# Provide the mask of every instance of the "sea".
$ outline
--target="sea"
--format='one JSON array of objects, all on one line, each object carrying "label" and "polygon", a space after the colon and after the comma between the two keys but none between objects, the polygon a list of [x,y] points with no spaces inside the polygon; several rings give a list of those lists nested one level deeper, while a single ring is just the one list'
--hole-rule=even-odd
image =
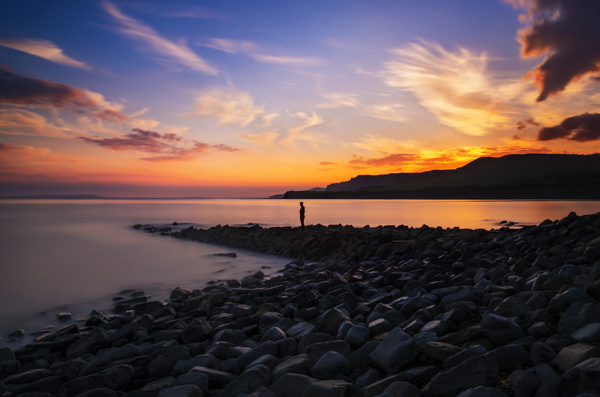
[{"label": "sea", "polygon": [[[140,290],[158,300],[166,300],[175,287],[201,289],[214,280],[239,279],[259,270],[271,277],[294,259],[270,256],[226,247],[182,240],[145,233],[131,228],[136,224],[169,225],[175,223],[204,228],[219,225],[299,226],[299,201],[271,199],[162,199],[13,200],[4,199],[0,201],[0,344],[15,348],[32,340],[36,332],[46,329],[58,329],[66,324],[57,319],[57,313],[66,312],[72,313],[72,321],[81,324],[93,309],[109,315],[113,297],[126,289]],[[509,225],[515,227],[538,224],[547,219],[554,220],[563,218],[573,211],[580,215],[600,212],[600,201],[506,200],[305,200],[306,224],[369,226],[393,225],[495,229]],[[9,341],[8,334],[17,329],[25,329],[26,336],[15,341]],[[236,257],[219,255],[236,252]]]}]

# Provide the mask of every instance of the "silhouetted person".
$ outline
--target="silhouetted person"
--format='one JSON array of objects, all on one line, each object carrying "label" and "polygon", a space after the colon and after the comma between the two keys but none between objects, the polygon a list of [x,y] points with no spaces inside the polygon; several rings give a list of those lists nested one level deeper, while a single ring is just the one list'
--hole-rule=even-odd
[{"label": "silhouetted person", "polygon": [[305,208],[302,201],[301,203],[300,201],[300,208],[299,212],[301,225],[301,230],[303,231],[305,230],[305,226],[304,222],[305,218]]}]

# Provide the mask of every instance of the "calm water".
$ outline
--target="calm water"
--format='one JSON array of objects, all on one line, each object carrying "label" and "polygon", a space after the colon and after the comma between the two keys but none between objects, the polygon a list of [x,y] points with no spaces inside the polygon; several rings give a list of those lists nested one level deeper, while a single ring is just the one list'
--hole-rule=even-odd
[{"label": "calm water", "polygon": [[[258,223],[264,226],[298,225],[298,201],[256,199],[247,200],[0,200],[0,338],[16,328],[25,328],[29,333],[45,326],[60,326],[55,319],[58,311],[72,311],[75,319],[83,317],[93,308],[107,311],[112,297],[125,288],[139,288],[159,299],[165,299],[174,287],[203,288],[209,280],[240,278],[264,266],[268,267],[264,272],[273,274],[290,260],[236,250],[238,258],[218,257],[213,254],[235,251],[227,248],[155,236],[132,230],[130,226],[137,223],[156,223],[189,222],[201,227]],[[387,200],[306,200],[306,224],[397,225],[479,228],[494,229],[502,219],[520,224],[536,224],[546,219],[560,219],[575,210],[579,215],[600,212],[600,201],[503,201]]]}]

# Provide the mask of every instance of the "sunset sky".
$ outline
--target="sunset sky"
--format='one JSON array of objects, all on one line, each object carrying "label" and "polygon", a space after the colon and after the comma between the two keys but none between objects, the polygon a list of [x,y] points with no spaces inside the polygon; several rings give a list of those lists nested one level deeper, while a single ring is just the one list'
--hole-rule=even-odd
[{"label": "sunset sky", "polygon": [[522,153],[600,153],[600,0],[440,0],[168,1],[151,0],[97,1],[3,0],[0,4],[0,196],[31,194],[95,194],[112,197],[260,197],[348,180],[356,175],[457,168],[478,157]]}]

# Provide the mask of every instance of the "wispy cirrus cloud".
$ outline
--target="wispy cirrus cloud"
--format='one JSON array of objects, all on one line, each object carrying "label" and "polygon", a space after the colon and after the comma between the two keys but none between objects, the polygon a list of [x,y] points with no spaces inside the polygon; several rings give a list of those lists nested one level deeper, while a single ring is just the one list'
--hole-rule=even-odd
[{"label": "wispy cirrus cloud", "polygon": [[209,64],[195,53],[186,45],[182,43],[177,43],[163,37],[152,28],[124,14],[117,6],[110,2],[106,1],[101,4],[106,12],[110,15],[121,25],[117,30],[124,35],[146,43],[155,53],[169,58],[193,70],[201,72],[208,75],[217,75],[220,71]]},{"label": "wispy cirrus cloud", "polygon": [[440,122],[468,135],[479,136],[484,135],[493,130],[504,127],[510,122],[514,109],[509,103],[526,91],[528,85],[519,79],[496,76],[487,69],[489,58],[485,53],[475,54],[464,48],[452,52],[435,43],[423,41],[391,51],[395,58],[385,63],[386,68],[383,74],[385,83],[392,87],[396,87],[411,92],[418,100],[420,104],[431,112]]},{"label": "wispy cirrus cloud", "polygon": [[325,141],[315,133],[311,128],[324,123],[323,117],[314,112],[310,115],[304,112],[297,112],[295,113],[289,113],[290,118],[296,118],[301,120],[301,124],[295,126],[288,129],[285,138],[281,139],[280,144],[285,147],[290,148],[294,147],[299,142],[305,142],[309,144],[314,148],[318,148],[318,143]]},{"label": "wispy cirrus cloud", "polygon": [[277,131],[265,131],[260,133],[252,133],[240,132],[239,135],[244,139],[260,146],[269,147],[276,147],[276,141],[280,135]]},{"label": "wispy cirrus cloud", "polygon": [[284,55],[274,54],[254,42],[245,40],[218,38],[212,38],[206,43],[200,45],[214,49],[232,54],[243,54],[259,62],[285,65],[308,66],[313,66],[321,64],[322,60],[317,57],[307,57]]},{"label": "wispy cirrus cloud", "polygon": [[86,70],[91,70],[91,67],[84,63],[68,56],[63,53],[63,50],[53,43],[47,40],[39,39],[0,39],[0,46],[10,48],[36,56],[61,65],[75,67]]},{"label": "wispy cirrus cloud", "polygon": [[600,113],[585,113],[582,114],[566,118],[558,125],[551,127],[542,128],[539,132],[538,136],[538,140],[543,141],[547,141],[561,139],[565,139],[580,142],[586,142],[600,140]]},{"label": "wispy cirrus cloud", "polygon": [[71,137],[60,128],[53,124],[48,122],[42,115],[24,109],[6,108],[0,109],[0,134],[11,135],[26,135],[43,136],[59,138]]},{"label": "wispy cirrus cloud", "polygon": [[320,95],[330,102],[316,105],[321,108],[332,108],[349,107],[357,110],[362,114],[371,117],[384,120],[396,122],[401,122],[406,121],[406,117],[403,113],[404,109],[404,105],[399,103],[385,103],[365,104],[359,99],[357,94],[342,92],[325,92]]},{"label": "wispy cirrus cloud", "polygon": [[504,0],[517,8],[525,9],[527,13],[521,16],[521,20],[526,24],[525,28],[519,31],[519,42],[521,43],[523,56],[536,58],[546,54],[544,61],[535,68],[531,73],[541,90],[537,98],[538,102],[544,101],[548,96],[557,94],[564,90],[570,83],[586,75],[600,73],[600,25],[598,21],[600,14],[600,1],[546,0]]},{"label": "wispy cirrus cloud", "polygon": [[102,94],[97,93],[87,90],[78,89],[65,84],[57,83],[46,80],[32,78],[15,74],[6,69],[0,69],[0,104],[51,109],[69,110],[80,113],[84,113],[106,121],[119,122],[128,119],[120,110],[123,106],[105,100]]},{"label": "wispy cirrus cloud", "polygon": [[108,138],[99,139],[101,138],[78,137],[84,141],[110,150],[119,151],[132,151],[152,154],[152,156],[140,158],[143,160],[156,162],[169,161],[185,161],[195,159],[198,155],[214,151],[225,151],[230,152],[239,151],[239,149],[222,144],[211,145],[193,140],[185,139],[174,133],[165,133],[161,134],[157,132],[133,128],[132,133],[126,134],[122,137]]},{"label": "wispy cirrus cloud", "polygon": [[253,96],[247,92],[239,91],[235,89],[224,89],[216,88],[211,90],[205,91],[196,97],[193,113],[197,115],[209,117],[217,119],[222,124],[237,124],[245,126],[253,122],[256,118],[264,113],[263,106],[255,106]]}]

